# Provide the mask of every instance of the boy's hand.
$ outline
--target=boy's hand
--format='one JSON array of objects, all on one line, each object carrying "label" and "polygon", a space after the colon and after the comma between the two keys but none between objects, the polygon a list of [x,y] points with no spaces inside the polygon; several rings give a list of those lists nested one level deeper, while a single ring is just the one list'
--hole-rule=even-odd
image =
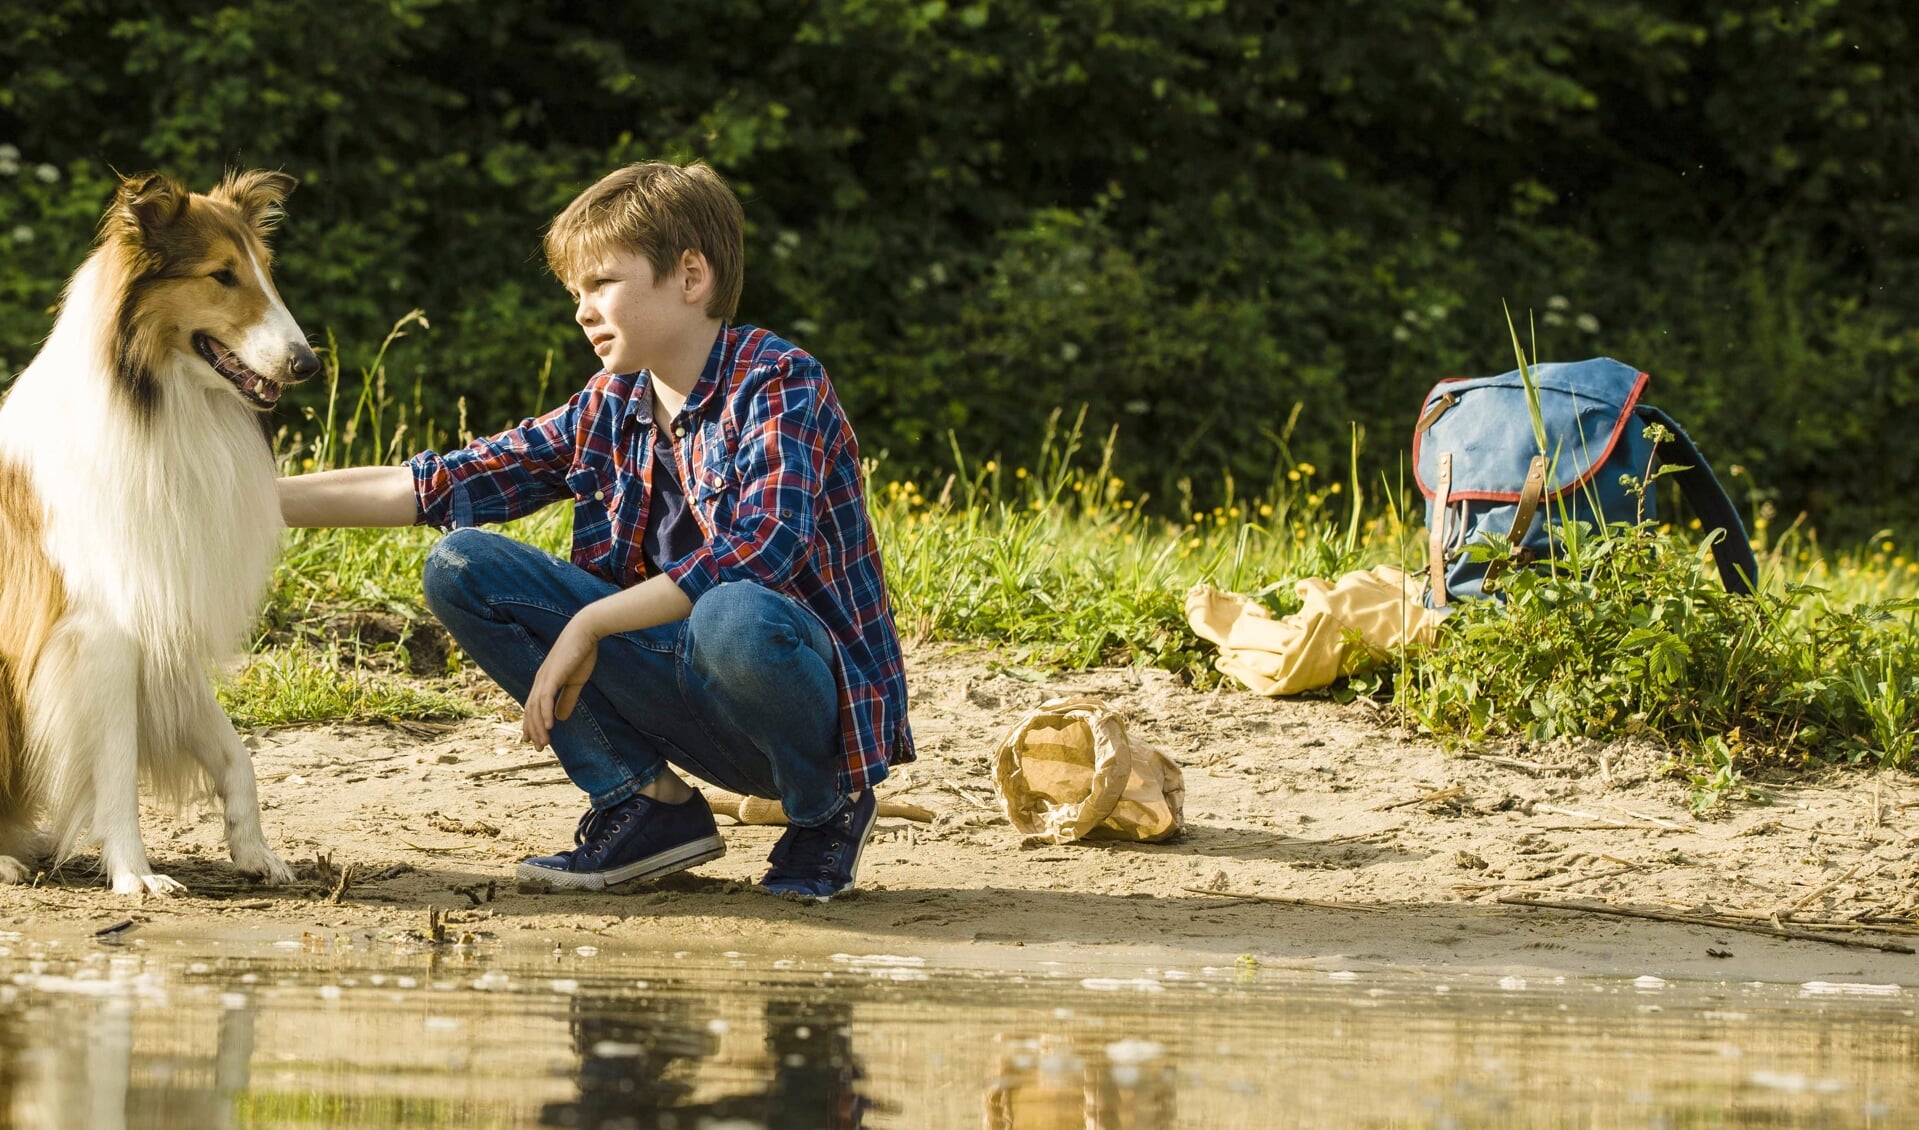
[{"label": "boy's hand", "polygon": [[597,662],[598,635],[584,616],[576,616],[567,625],[537,672],[525,705],[523,731],[524,738],[537,749],[546,747],[556,721],[569,718]]}]

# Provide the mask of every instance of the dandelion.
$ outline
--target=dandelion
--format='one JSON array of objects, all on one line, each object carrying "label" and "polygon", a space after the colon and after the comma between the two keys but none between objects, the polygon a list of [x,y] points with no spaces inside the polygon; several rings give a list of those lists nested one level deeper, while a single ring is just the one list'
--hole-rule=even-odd
[{"label": "dandelion", "polygon": [[1321,504],[1322,498],[1318,493],[1308,494],[1307,501],[1308,508],[1316,507]]},{"label": "dandelion", "polygon": [[1892,540],[1886,540],[1881,543],[1880,548],[1882,552],[1889,553],[1893,551],[1895,544]]},{"label": "dandelion", "polygon": [[1270,517],[1273,513],[1273,507],[1269,504],[1261,504],[1259,508],[1259,514],[1263,517]]},{"label": "dandelion", "polygon": [[1028,477],[1028,472],[1023,466],[1016,468],[1015,475],[1016,479],[1022,480]]},{"label": "dandelion", "polygon": [[1342,484],[1338,482],[1334,482],[1327,487],[1327,494],[1337,494],[1341,492]]},{"label": "dandelion", "polygon": [[984,466],[985,472],[989,474],[994,473],[998,471],[998,463],[994,460],[988,460]]},{"label": "dandelion", "polygon": [[1134,504],[1133,500],[1128,499],[1121,502],[1121,507],[1124,509],[1129,509],[1133,508]]},{"label": "dandelion", "polygon": [[1202,543],[1202,538],[1195,536],[1189,539],[1187,546],[1189,549],[1194,548],[1198,548]]},{"label": "dandelion", "polygon": [[1203,524],[1206,520],[1207,516],[1204,512],[1194,512],[1192,517],[1195,523]]},{"label": "dandelion", "polygon": [[56,183],[60,178],[60,173],[57,167],[51,164],[42,163],[34,169],[35,177],[43,183],[50,184]]},{"label": "dandelion", "polygon": [[1702,528],[1701,520],[1695,517],[1689,523],[1689,528],[1693,530],[1697,530]]},{"label": "dandelion", "polygon": [[1300,470],[1296,468],[1288,472],[1287,477],[1289,481],[1295,482],[1299,482],[1302,477]]},{"label": "dandelion", "polygon": [[1228,517],[1235,519],[1239,518],[1241,515],[1241,511],[1239,507],[1235,506],[1228,509]]},{"label": "dandelion", "polygon": [[1303,462],[1298,465],[1298,469],[1304,476],[1313,476],[1316,472],[1316,466],[1308,462]]}]

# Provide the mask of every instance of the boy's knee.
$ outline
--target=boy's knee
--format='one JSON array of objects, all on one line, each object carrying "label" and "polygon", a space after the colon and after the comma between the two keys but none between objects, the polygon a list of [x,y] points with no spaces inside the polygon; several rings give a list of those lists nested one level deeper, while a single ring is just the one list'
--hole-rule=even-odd
[{"label": "boy's knee", "polygon": [[463,528],[452,531],[439,540],[427,554],[422,576],[423,595],[429,608],[437,614],[443,609],[459,604],[468,591],[468,575],[476,557],[481,556],[491,534],[476,528]]},{"label": "boy's knee", "polygon": [[710,673],[724,677],[748,673],[759,667],[774,648],[804,641],[793,622],[789,602],[772,591],[752,582],[728,582],[715,587],[695,602],[690,618],[696,658],[709,668]]}]

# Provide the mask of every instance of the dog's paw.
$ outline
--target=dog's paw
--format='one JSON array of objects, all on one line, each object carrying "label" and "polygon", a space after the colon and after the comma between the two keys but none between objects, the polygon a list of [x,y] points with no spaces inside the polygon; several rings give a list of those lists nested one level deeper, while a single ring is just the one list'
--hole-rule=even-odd
[{"label": "dog's paw", "polygon": [[11,856],[0,855],[0,883],[11,884],[20,884],[28,882],[32,875],[32,869],[20,860]]},{"label": "dog's paw", "polygon": [[296,879],[293,871],[269,849],[263,846],[248,848],[236,848],[232,854],[236,869],[243,875],[269,886],[283,885]]},{"label": "dog's paw", "polygon": [[141,875],[130,873],[115,875],[112,885],[114,893],[126,895],[150,895],[158,897],[171,897],[187,894],[187,888],[166,875],[158,874]]}]

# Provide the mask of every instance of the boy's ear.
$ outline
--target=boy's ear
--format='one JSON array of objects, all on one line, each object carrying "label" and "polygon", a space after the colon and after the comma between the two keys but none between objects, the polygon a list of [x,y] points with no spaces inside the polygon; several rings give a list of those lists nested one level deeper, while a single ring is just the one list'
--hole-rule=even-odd
[{"label": "boy's ear", "polygon": [[712,287],[712,274],[704,256],[696,250],[688,249],[682,252],[678,266],[683,300],[690,304],[704,304]]}]

